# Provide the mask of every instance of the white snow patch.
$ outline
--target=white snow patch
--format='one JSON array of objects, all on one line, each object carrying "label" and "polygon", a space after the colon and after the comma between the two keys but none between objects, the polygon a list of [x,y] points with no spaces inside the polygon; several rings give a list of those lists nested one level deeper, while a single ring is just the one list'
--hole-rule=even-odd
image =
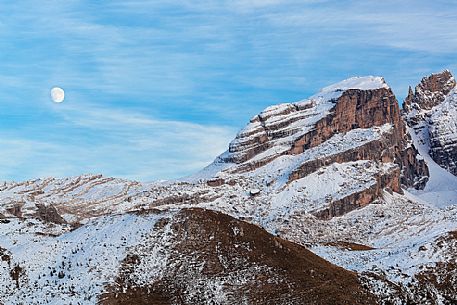
[{"label": "white snow patch", "polygon": [[382,88],[389,89],[389,87],[385,81],[384,78],[380,77],[370,76],[364,77],[354,77],[347,79],[335,84],[329,86],[322,89],[321,92],[328,92],[343,91],[351,89],[370,90],[380,89]]},{"label": "white snow patch", "polygon": [[417,190],[411,189],[409,191],[421,199],[430,203],[438,207],[444,207],[457,204],[457,177],[438,165],[431,157],[429,154],[429,147],[428,129],[425,124],[419,133],[420,134],[416,134],[415,130],[411,129],[409,130],[414,144],[424,159],[429,169],[430,176],[428,181],[424,190]]}]

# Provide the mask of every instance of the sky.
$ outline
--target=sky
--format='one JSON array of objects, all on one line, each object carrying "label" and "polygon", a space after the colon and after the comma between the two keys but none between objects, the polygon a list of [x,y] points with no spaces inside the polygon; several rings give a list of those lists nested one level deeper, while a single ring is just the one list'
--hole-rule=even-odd
[{"label": "sky", "polygon": [[[155,1],[123,0],[100,1],[92,0],[20,0],[0,2],[0,180],[23,180],[50,176],[61,177],[92,173],[143,181],[178,178],[198,171],[227,149],[228,144],[253,116],[269,105],[300,100],[312,95],[321,88],[352,76],[378,75],[383,76],[401,101],[406,94],[409,85],[415,86],[423,76],[446,69],[457,72],[457,8],[452,1],[391,1],[249,0]],[[65,90],[65,101],[60,104],[52,103],[49,92],[55,85]]]}]

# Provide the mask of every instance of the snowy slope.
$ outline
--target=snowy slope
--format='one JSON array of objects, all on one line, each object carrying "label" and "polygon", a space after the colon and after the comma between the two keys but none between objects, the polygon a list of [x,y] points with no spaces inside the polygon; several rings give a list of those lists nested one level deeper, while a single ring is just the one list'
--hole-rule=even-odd
[{"label": "snowy slope", "polygon": [[[1,263],[0,279],[2,283],[0,290],[1,300],[5,304],[94,304],[107,283],[113,282],[120,262],[124,259],[128,248],[141,242],[143,236],[151,231],[159,217],[155,216],[139,217],[129,214],[112,217],[101,217],[90,221],[84,226],[73,231],[69,231],[67,227],[62,227],[63,232],[59,236],[51,235],[45,225],[31,221],[12,220],[9,224],[2,224],[0,247],[8,250],[9,260]],[[14,266],[21,267],[21,273],[17,282],[11,278],[10,269]],[[43,231],[47,234],[37,234]]]},{"label": "snowy slope", "polygon": [[409,126],[409,130],[414,144],[417,148],[429,167],[430,177],[425,189],[421,191],[412,191],[421,199],[440,207],[457,204],[457,180],[455,166],[457,147],[457,92],[455,79],[448,70],[424,78],[416,88],[414,95],[410,92],[409,102],[410,106],[406,107],[404,117]]},{"label": "snowy slope", "polygon": [[319,94],[348,90],[349,89],[370,90],[383,88],[388,89],[389,87],[385,81],[383,77],[368,76],[363,77],[354,77],[344,80],[340,82],[326,87],[321,90]]},{"label": "snowy slope", "polygon": [[410,134],[411,134],[415,145],[418,149],[421,155],[425,160],[428,166],[430,173],[429,180],[424,190],[409,190],[423,200],[438,207],[443,207],[457,204],[457,177],[453,175],[445,169],[439,166],[429,155],[430,146],[429,141],[429,128],[424,124],[422,128],[417,131],[411,130]]},{"label": "snowy slope", "polygon": [[[216,301],[222,304],[235,297],[238,285],[248,290],[257,281],[276,287],[277,291],[304,281],[290,281],[293,267],[279,270],[270,263],[277,254],[303,249],[275,239],[262,230],[310,248],[313,252],[335,264],[358,273],[376,295],[384,296],[390,293],[397,305],[409,302],[427,304],[430,299],[418,292],[431,293],[436,304],[446,304],[449,294],[429,279],[423,283],[427,270],[435,270],[440,263],[450,267],[455,260],[455,240],[449,237],[457,228],[457,178],[434,162],[429,153],[431,129],[439,131],[445,143],[454,130],[425,124],[410,130],[412,142],[403,148],[403,139],[410,139],[407,133],[397,136],[402,125],[395,125],[393,120],[382,120],[384,116],[393,115],[396,104],[387,107],[385,101],[397,102],[385,81],[378,76],[349,79],[325,88],[310,98],[299,102],[272,106],[253,118],[230,145],[229,150],[196,175],[181,180],[144,183],[93,175],[59,179],[49,178],[23,182],[5,182],[0,187],[0,283],[0,304],[95,304],[101,300],[108,304],[119,296],[128,299],[131,287],[137,294],[155,292],[182,291],[188,304]],[[402,155],[395,150],[412,148],[411,143],[421,154],[407,157],[426,161],[430,174],[429,181],[423,190],[399,190]],[[350,88],[358,91],[348,99],[362,99],[368,105],[367,113],[374,113],[377,107],[384,107],[375,120],[369,117],[363,129],[357,123],[344,130],[346,115],[336,120],[335,128],[327,129],[340,99]],[[241,242],[244,226],[260,230],[255,240]],[[231,250],[223,251],[225,242],[238,251],[236,269],[229,272]],[[453,99],[449,98],[436,114],[453,116]],[[202,208],[223,213],[219,214],[181,214],[189,208]],[[317,137],[310,147],[294,145],[307,137]],[[456,276],[451,269],[439,279],[450,281]],[[271,249],[268,260],[260,261],[264,254],[258,249]],[[319,274],[310,271],[306,279],[319,278]],[[311,298],[320,289],[306,291]],[[256,254],[254,263],[244,258]],[[196,218],[190,224],[185,215]],[[227,225],[230,230],[222,231],[222,224]],[[327,280],[315,284],[326,286]],[[237,295],[234,303],[242,303]],[[257,303],[243,299],[245,304]]]}]

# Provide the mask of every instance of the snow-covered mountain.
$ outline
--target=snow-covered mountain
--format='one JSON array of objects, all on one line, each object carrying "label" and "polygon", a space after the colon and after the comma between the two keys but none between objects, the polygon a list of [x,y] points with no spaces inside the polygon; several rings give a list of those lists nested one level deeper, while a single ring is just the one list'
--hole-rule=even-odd
[{"label": "snow-covered mountain", "polygon": [[445,71],[424,78],[416,88],[414,93],[411,88],[409,94],[405,101],[403,108],[405,119],[415,139],[416,145],[430,168],[430,180],[423,192],[418,193],[424,199],[439,205],[443,205],[454,204],[457,197],[457,186],[455,178],[457,174],[457,107],[456,82],[450,71]]},{"label": "snow-covered mountain", "polygon": [[329,86],[306,100],[269,107],[254,117],[229,145],[229,149],[210,165],[195,175],[176,181],[144,183],[91,175],[62,179],[49,178],[23,182],[5,182],[0,187],[0,303],[5,304],[455,304],[457,300],[457,178],[455,174],[457,127],[456,83],[449,71],[425,78],[408,97],[401,112],[396,97],[382,77],[357,77]]}]

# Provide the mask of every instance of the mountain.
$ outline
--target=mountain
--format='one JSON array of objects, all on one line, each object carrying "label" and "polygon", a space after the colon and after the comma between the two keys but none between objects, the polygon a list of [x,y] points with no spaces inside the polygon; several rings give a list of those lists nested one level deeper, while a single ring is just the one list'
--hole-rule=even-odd
[{"label": "mountain", "polygon": [[432,173],[433,179],[428,184],[422,197],[424,199],[432,202],[438,199],[443,204],[454,203],[457,196],[457,186],[455,178],[457,174],[457,121],[456,123],[457,110],[456,81],[448,70],[423,78],[419,85],[417,85],[414,93],[410,87],[408,96],[403,105],[403,110],[404,116],[422,156],[426,159]]},{"label": "mountain", "polygon": [[457,292],[457,178],[455,174],[456,105],[454,95],[456,84],[449,70],[424,78],[414,91],[410,90],[401,110],[394,94],[382,77],[355,77],[327,87],[308,99],[269,107],[254,117],[229,145],[228,150],[200,172],[180,180],[148,183],[90,175],[61,179],[50,178],[21,182],[5,182],[0,187],[0,304],[372,304],[455,304]]},{"label": "mountain", "polygon": [[456,81],[449,71],[436,74],[423,78],[420,84],[416,86],[415,92],[410,88],[408,96],[403,105],[404,111],[408,125],[413,129],[415,134],[419,137],[419,141],[428,147],[428,152],[434,161],[442,167],[446,169],[454,175],[457,175],[457,165],[455,161],[457,157],[457,133],[456,112],[457,106]]},{"label": "mountain", "polygon": [[222,213],[201,209],[193,208],[181,210],[166,218],[161,218],[157,224],[153,235],[148,235],[146,243],[131,249],[122,264],[115,282],[102,297],[102,304],[151,304],[151,300],[161,304],[179,303],[194,304],[204,304],[211,300],[215,303],[224,304],[302,304],[306,302],[316,304],[363,304],[374,299],[361,286],[354,273],[332,265],[303,247],[273,236],[255,225],[240,221]]}]

